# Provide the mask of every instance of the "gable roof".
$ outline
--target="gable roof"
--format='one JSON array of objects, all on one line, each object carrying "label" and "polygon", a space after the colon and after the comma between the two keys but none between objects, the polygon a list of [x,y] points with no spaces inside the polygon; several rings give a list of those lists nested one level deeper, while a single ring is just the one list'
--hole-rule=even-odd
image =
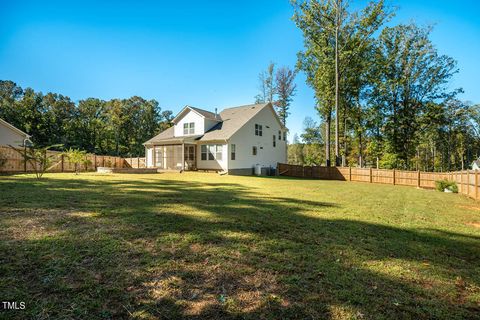
[{"label": "gable roof", "polygon": [[222,120],[222,122],[218,124],[205,133],[199,140],[203,141],[210,140],[225,140],[229,139],[232,135],[242,127],[261,110],[266,107],[272,104],[267,103],[265,104],[255,104],[242,106],[238,107],[228,108],[220,112],[220,117]]},{"label": "gable roof", "polygon": [[184,114],[191,110],[192,111],[207,119],[218,121],[220,121],[218,114],[217,117],[214,113],[202,109],[186,105],[179,113],[178,113],[172,121],[173,123],[177,123],[179,121],[183,114]]},{"label": "gable roof", "polygon": [[[165,130],[156,136],[144,143],[146,145],[156,143],[181,143],[196,140],[204,141],[221,140],[227,140],[259,112],[265,108],[270,108],[275,118],[281,127],[281,128],[286,129],[280,120],[271,103],[265,103],[261,104],[254,104],[224,109],[216,118],[215,114],[204,110],[187,106],[178,114],[176,118],[180,116],[186,110],[192,110],[199,113],[201,111],[206,113],[205,117],[220,122],[202,135],[196,136],[174,137],[174,128],[173,126]],[[213,118],[207,117],[209,114],[214,116]]]},{"label": "gable roof", "polygon": [[30,137],[31,136],[21,130],[12,125],[4,120],[0,118],[0,124],[2,124],[6,127],[17,133],[26,137]]}]

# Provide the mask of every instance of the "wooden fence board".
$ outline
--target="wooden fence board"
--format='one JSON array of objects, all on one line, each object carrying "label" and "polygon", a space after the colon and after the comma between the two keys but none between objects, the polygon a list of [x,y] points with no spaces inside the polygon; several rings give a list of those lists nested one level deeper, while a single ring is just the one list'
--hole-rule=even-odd
[{"label": "wooden fence board", "polygon": [[476,199],[480,199],[480,174],[476,171],[437,172],[428,172],[363,168],[334,167],[290,165],[289,164],[279,163],[277,167],[277,172],[283,176],[321,179],[326,180],[338,180],[376,183],[409,186],[425,188],[435,188],[435,182],[439,180],[444,180],[455,181],[458,187],[460,193]]},{"label": "wooden fence board", "polygon": [[[0,168],[0,173],[9,173],[32,172],[35,170],[30,163],[25,164],[22,157],[19,153],[8,146],[0,146],[0,159],[6,159],[6,162]],[[100,156],[93,154],[87,154],[86,158],[90,161],[88,165],[79,164],[79,171],[95,171],[98,166],[111,166],[117,168],[124,168],[124,159],[120,157]],[[69,162],[67,157],[62,157],[63,153],[58,151],[47,151],[48,155],[53,157],[53,165],[47,172],[75,172],[75,165]]]}]

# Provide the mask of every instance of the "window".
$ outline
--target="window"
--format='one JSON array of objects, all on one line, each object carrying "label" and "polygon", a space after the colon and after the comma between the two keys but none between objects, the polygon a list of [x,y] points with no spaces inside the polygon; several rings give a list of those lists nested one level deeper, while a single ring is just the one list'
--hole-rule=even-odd
[{"label": "window", "polygon": [[278,139],[280,142],[281,138],[281,130],[279,130],[278,133]]},{"label": "window", "polygon": [[255,135],[258,136],[262,136],[262,125],[256,124],[255,125]]},{"label": "window", "polygon": [[189,122],[191,123],[184,123],[183,126],[183,134],[185,135],[194,134],[195,132],[195,123],[193,122]]},{"label": "window", "polygon": [[276,135],[273,135],[273,147],[276,147]]},{"label": "window", "polygon": [[214,145],[209,145],[208,148],[208,160],[215,160],[215,158],[216,146]]},{"label": "window", "polygon": [[201,160],[205,161],[206,160],[217,160],[221,161],[223,158],[223,145],[201,145]]},{"label": "window", "polygon": [[231,144],[231,160],[235,160],[236,158],[236,146],[235,144]]},{"label": "window", "polygon": [[252,148],[252,155],[256,156],[257,154],[257,148],[258,147],[254,146]]},{"label": "window", "polygon": [[220,161],[222,160],[222,156],[223,146],[221,145],[216,145],[216,156],[215,154],[216,160],[220,160]]},{"label": "window", "polygon": [[283,140],[286,141],[287,141],[287,137],[286,139],[287,135],[287,133],[285,130],[283,133]]}]

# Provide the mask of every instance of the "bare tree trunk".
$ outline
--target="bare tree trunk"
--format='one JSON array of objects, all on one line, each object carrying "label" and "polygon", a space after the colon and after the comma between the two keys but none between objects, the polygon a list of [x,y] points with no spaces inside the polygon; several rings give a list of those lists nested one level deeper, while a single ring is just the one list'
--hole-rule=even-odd
[{"label": "bare tree trunk", "polygon": [[331,114],[329,114],[328,116],[327,114],[326,125],[326,136],[325,143],[326,161],[326,166],[329,167],[331,166],[330,153],[330,140],[331,132],[330,134],[331,118]]},{"label": "bare tree trunk", "polygon": [[340,16],[340,12],[341,0],[337,0],[336,10],[335,35],[335,165],[338,166],[340,165],[339,150],[339,50],[338,46],[339,34]]}]

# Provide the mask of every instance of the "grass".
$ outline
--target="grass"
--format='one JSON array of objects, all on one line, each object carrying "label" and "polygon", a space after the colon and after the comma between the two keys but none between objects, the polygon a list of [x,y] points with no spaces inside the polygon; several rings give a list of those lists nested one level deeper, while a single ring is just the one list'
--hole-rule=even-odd
[{"label": "grass", "polygon": [[0,317],[18,319],[176,319],[180,318],[201,319],[480,319],[480,204],[462,196],[406,187],[334,181],[221,176],[215,174],[186,173],[149,175],[47,174],[41,182],[28,175],[0,176],[0,301],[25,301],[26,310],[0,311]]}]

